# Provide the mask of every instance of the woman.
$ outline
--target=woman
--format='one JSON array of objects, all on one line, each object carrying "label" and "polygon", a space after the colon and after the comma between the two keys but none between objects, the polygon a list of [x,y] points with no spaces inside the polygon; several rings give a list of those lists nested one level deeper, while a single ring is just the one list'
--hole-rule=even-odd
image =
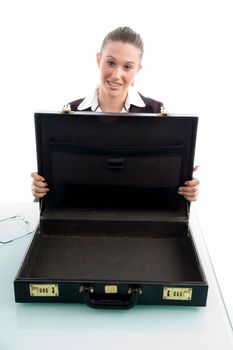
[{"label": "woman", "polygon": [[[156,113],[160,113],[163,103],[143,96],[137,92],[133,86],[135,77],[141,68],[141,63],[144,51],[144,47],[143,42],[139,34],[127,27],[119,27],[108,34],[104,39],[99,53],[97,53],[97,63],[100,70],[100,84],[88,97],[71,102],[69,105],[72,111],[114,112]],[[199,181],[196,178],[186,182],[183,186],[178,189],[178,193],[190,201],[195,201],[198,196]],[[34,171],[31,175],[33,179],[32,188],[33,195],[38,198],[43,198],[49,190],[45,179]]]}]

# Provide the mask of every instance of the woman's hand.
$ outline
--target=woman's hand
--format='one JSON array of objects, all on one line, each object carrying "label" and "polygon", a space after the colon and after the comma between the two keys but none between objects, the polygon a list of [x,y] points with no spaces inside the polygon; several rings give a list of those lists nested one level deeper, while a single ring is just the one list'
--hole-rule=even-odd
[{"label": "woman's hand", "polygon": [[35,172],[34,171],[31,175],[32,179],[33,177],[32,188],[32,194],[37,198],[42,198],[46,195],[49,190],[48,186],[47,188],[47,183],[46,183],[44,178]]},{"label": "woman's hand", "polygon": [[[198,199],[199,191],[199,185],[200,183],[198,179],[196,178],[192,178],[194,179],[185,182],[185,186],[180,187],[178,190],[178,194],[182,195],[189,201],[195,201]],[[197,166],[192,170],[196,171],[198,168],[198,166]]]}]

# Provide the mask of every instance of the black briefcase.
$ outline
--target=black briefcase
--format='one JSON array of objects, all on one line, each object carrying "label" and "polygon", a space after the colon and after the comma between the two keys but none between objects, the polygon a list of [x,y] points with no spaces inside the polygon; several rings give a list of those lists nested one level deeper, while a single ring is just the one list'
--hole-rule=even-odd
[{"label": "black briefcase", "polygon": [[189,225],[190,203],[177,193],[177,188],[192,177],[193,164],[198,117],[192,116],[162,116],[154,114],[122,114],[78,112],[73,114],[55,113],[35,113],[35,121],[38,167],[38,172],[46,178],[50,190],[41,203],[40,222],[14,283],[16,302],[67,302],[84,303],[95,308],[118,308],[127,309],[139,304],[206,306],[208,286]]}]

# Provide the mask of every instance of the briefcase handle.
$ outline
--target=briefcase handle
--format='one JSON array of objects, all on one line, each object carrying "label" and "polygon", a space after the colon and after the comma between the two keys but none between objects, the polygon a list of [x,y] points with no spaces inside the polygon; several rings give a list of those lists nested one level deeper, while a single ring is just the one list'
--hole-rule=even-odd
[{"label": "briefcase handle", "polygon": [[86,305],[92,308],[104,309],[108,308],[109,309],[129,309],[135,306],[137,302],[138,298],[138,296],[140,293],[140,289],[138,288],[132,288],[128,298],[127,300],[113,299],[95,299],[90,291],[90,287],[84,287],[83,291],[84,295],[84,301]]}]

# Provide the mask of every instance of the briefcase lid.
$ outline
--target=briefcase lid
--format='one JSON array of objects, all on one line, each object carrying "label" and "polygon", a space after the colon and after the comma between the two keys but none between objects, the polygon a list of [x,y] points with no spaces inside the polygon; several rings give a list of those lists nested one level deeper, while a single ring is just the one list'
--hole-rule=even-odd
[{"label": "briefcase lid", "polygon": [[110,113],[76,112],[72,114],[44,112],[36,112],[35,117],[35,123],[38,171],[45,178],[50,190],[43,200],[43,209],[71,208],[135,208],[176,209],[186,212],[188,203],[176,190],[192,177],[198,117],[187,115],[178,115],[162,116],[157,114],[129,113],[120,114]]}]

